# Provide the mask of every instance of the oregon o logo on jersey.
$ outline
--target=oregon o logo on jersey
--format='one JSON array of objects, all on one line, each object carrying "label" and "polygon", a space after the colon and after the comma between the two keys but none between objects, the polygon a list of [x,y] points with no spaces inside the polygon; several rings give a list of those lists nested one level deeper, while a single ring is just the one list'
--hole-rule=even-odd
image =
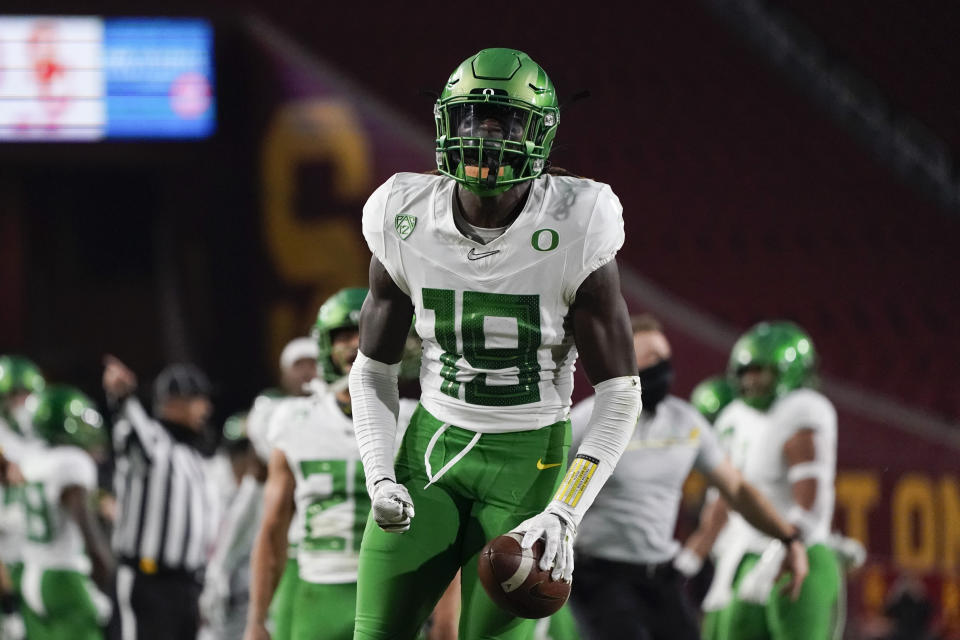
[{"label": "oregon o logo on jersey", "polygon": [[[534,232],[531,239],[531,243],[534,249],[541,252],[551,251],[557,248],[559,241],[559,236],[558,232],[552,229],[546,228]],[[549,234],[549,244],[544,247],[542,237],[544,233]]]}]

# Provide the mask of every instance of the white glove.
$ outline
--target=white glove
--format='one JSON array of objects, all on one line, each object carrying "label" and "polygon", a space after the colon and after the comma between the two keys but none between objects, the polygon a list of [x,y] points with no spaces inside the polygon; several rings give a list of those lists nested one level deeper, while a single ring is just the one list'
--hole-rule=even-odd
[{"label": "white glove", "polygon": [[846,570],[852,571],[863,566],[866,560],[867,552],[863,544],[853,538],[846,537],[837,533],[832,533],[828,538],[826,544],[830,548],[836,553],[840,562]]},{"label": "white glove", "polygon": [[25,626],[21,616],[16,612],[11,614],[4,614],[0,623],[0,640],[24,640],[26,636]]},{"label": "white glove", "polygon": [[415,513],[411,497],[406,487],[389,479],[385,479],[376,483],[373,490],[372,503],[372,510],[375,521],[382,530],[394,533],[402,533],[408,530]]},{"label": "white glove", "polygon": [[207,572],[204,583],[204,587],[199,599],[199,607],[201,616],[209,626],[220,629],[225,622],[227,604],[230,592],[229,579],[218,571]]},{"label": "white glove", "polygon": [[674,558],[672,563],[674,568],[682,575],[686,578],[692,578],[699,573],[703,565],[703,559],[690,548],[683,547]]},{"label": "white glove", "polygon": [[510,532],[522,534],[521,549],[531,549],[536,540],[545,538],[545,547],[540,562],[540,569],[546,571],[552,568],[551,579],[571,582],[574,565],[573,546],[576,530],[571,516],[552,503],[543,512],[521,523]]},{"label": "white glove", "polygon": [[773,540],[767,547],[756,564],[741,580],[737,593],[738,597],[744,601],[756,604],[766,604],[782,567],[787,551],[783,543],[778,540]]}]

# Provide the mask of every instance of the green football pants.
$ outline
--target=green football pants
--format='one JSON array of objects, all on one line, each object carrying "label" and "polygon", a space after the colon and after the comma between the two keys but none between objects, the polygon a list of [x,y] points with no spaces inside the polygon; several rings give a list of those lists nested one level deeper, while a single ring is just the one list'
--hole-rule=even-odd
[{"label": "green football pants", "polygon": [[269,614],[269,619],[271,623],[271,640],[291,640],[294,607],[298,588],[300,584],[298,565],[296,558],[288,558],[287,562],[270,605]]},{"label": "green football pants", "polygon": [[65,570],[46,570],[38,575],[29,570],[25,570],[22,584],[23,600],[21,610],[27,637],[31,640],[103,640],[103,635],[97,619],[97,612],[89,591],[92,585],[88,577],[78,572]]},{"label": "green football pants", "polygon": [[293,640],[350,640],[353,635],[357,587],[356,583],[330,584],[315,584],[300,579],[295,594],[292,615],[291,636]]},{"label": "green football pants", "polygon": [[[516,640],[532,638],[535,621],[516,618],[494,605],[477,579],[478,555],[485,543],[545,509],[563,476],[571,437],[568,420],[533,431],[498,434],[483,434],[466,455],[437,479],[438,471],[469,446],[476,433],[454,426],[446,426],[419,406],[413,416],[396,458],[397,480],[409,490],[416,512],[409,530],[401,534],[383,532],[369,517],[360,550],[355,640],[406,640],[413,639],[458,569],[462,568],[462,602],[459,636],[461,640],[499,639]],[[434,484],[430,484],[425,455],[434,474]],[[432,449],[428,443],[442,429]]]},{"label": "green football pants", "polygon": [[[841,573],[834,553],[823,545],[814,545],[808,549],[810,571],[802,587],[799,598],[795,601],[780,593],[780,587],[785,583],[785,577],[778,582],[765,606],[744,602],[735,597],[730,605],[717,613],[715,637],[719,640],[831,640],[836,637],[840,618]],[[740,564],[734,582],[735,594],[743,577],[760,560],[757,554],[748,554]]]},{"label": "green football pants", "polygon": [[709,611],[704,614],[701,624],[701,638],[704,640],[720,640],[719,633],[719,629],[720,611]]}]

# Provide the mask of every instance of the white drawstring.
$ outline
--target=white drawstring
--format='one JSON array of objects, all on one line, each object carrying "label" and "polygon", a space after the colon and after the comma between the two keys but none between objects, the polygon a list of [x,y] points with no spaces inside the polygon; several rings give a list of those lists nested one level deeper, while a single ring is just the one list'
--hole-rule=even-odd
[{"label": "white drawstring", "polygon": [[430,456],[440,436],[451,426],[445,422],[432,436],[425,453],[424,458],[426,472],[429,482],[425,485],[424,489],[428,488],[435,483],[473,448],[480,438],[481,433],[477,432],[463,450],[462,450],[441,468],[436,475],[433,475],[430,460]]}]

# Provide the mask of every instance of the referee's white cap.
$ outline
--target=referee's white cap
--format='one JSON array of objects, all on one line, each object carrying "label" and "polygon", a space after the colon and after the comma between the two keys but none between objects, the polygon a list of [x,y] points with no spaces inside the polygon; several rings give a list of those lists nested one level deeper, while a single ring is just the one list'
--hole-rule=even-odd
[{"label": "referee's white cap", "polygon": [[282,370],[286,370],[299,360],[306,359],[316,360],[319,353],[318,343],[313,339],[309,337],[298,337],[289,342],[284,348],[280,357],[279,363]]}]

